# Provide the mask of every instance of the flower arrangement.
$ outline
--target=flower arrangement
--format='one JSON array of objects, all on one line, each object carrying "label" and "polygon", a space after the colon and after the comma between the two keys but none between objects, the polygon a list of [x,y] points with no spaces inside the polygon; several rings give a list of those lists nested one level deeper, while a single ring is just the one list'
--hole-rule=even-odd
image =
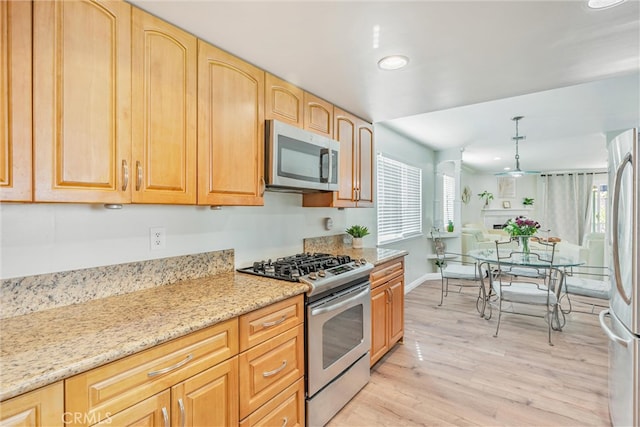
[{"label": "flower arrangement", "polygon": [[510,236],[514,237],[521,236],[531,236],[535,234],[541,226],[538,222],[532,219],[523,216],[519,216],[508,220],[504,225],[503,230],[507,232]]}]

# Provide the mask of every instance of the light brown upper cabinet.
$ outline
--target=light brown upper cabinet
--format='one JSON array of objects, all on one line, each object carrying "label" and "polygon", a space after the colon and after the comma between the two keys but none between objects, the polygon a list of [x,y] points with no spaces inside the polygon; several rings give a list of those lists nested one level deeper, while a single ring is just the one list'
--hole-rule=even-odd
[{"label": "light brown upper cabinet", "polygon": [[0,135],[0,201],[32,201],[32,136],[31,132],[32,102],[32,81],[31,58],[32,45],[31,26],[32,19],[31,3],[1,0],[0,5],[0,54],[2,58],[2,69],[0,73]]},{"label": "light brown upper cabinet", "polygon": [[132,158],[134,163],[132,170],[132,202],[139,203],[196,204],[197,92],[197,39],[184,31],[141,10],[133,8],[132,49],[132,124]]},{"label": "light brown upper cabinet", "polygon": [[266,72],[265,83],[265,119],[275,119],[302,128],[304,122],[303,113],[304,91],[292,84],[270,74]]},{"label": "light brown upper cabinet", "polygon": [[204,42],[199,40],[198,88],[198,205],[263,205],[264,180],[263,176],[264,160],[264,72],[257,68],[227,53]]},{"label": "light brown upper cabinet", "polygon": [[[128,173],[130,168],[131,96],[131,7],[126,2],[72,1],[33,1],[33,97],[35,201],[125,203],[131,201]],[[26,165],[31,161],[26,159],[20,162]]]},{"label": "light brown upper cabinet", "polygon": [[335,192],[305,194],[303,198],[303,207],[318,207],[322,206],[335,207],[372,207],[374,190],[373,161],[373,129],[371,125],[363,120],[334,106],[334,139],[340,142],[339,181],[339,190]]},{"label": "light brown upper cabinet", "polygon": [[333,130],[334,108],[332,104],[307,92],[304,92],[304,129],[320,134],[329,138],[333,138]]}]

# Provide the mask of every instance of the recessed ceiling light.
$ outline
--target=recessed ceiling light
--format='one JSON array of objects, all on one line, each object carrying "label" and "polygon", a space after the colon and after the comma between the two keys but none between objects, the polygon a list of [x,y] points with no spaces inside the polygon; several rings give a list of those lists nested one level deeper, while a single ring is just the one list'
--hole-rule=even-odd
[{"label": "recessed ceiling light", "polygon": [[496,161],[501,160],[501,157],[494,157],[493,160]]},{"label": "recessed ceiling light", "polygon": [[506,171],[508,171],[512,169],[509,167],[506,167],[502,168]]},{"label": "recessed ceiling light", "polygon": [[388,56],[383,58],[378,61],[378,68],[385,70],[395,70],[400,69],[404,67],[408,64],[409,60],[406,56],[398,55]]},{"label": "recessed ceiling light", "polygon": [[601,10],[599,9],[604,9],[616,6],[626,1],[627,0],[588,0],[588,7],[594,9]]}]

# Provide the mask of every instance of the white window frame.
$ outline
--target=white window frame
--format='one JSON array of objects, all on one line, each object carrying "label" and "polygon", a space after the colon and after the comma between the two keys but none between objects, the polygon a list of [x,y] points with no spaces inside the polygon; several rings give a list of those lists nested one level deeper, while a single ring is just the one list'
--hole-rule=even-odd
[{"label": "white window frame", "polygon": [[377,159],[377,212],[378,246],[422,235],[422,169],[391,158],[378,152]]},{"label": "white window frame", "polygon": [[442,185],[442,198],[443,202],[442,204],[443,212],[442,210],[443,225],[442,223],[443,229],[441,230],[446,230],[449,221],[455,222],[455,207],[454,203],[456,195],[456,178],[450,175],[443,174]]}]

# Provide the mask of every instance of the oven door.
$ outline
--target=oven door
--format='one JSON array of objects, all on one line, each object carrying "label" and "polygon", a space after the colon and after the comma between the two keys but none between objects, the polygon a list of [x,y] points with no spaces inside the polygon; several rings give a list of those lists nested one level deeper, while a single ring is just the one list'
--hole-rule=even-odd
[{"label": "oven door", "polygon": [[370,283],[366,281],[338,293],[309,304],[307,308],[307,343],[308,385],[307,394],[310,398],[355,362],[370,349]]}]

